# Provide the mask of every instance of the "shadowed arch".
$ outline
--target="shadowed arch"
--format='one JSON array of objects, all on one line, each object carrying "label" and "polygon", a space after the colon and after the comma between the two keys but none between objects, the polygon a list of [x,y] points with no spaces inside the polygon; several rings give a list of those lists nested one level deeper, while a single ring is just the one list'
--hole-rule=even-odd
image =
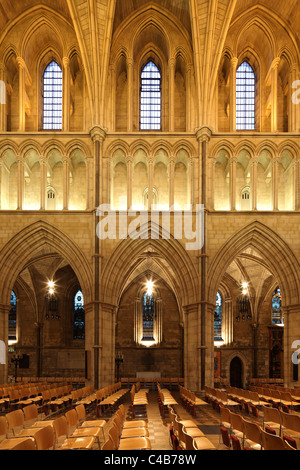
[{"label": "shadowed arch", "polygon": [[92,299],[92,273],[86,258],[77,245],[69,237],[59,230],[43,221],[40,221],[26,227],[15,235],[5,245],[0,252],[0,267],[3,281],[0,287],[0,303],[4,304],[9,304],[10,294],[17,276],[24,266],[34,255],[39,250],[46,245],[50,246],[53,250],[67,260],[77,276],[87,303]]},{"label": "shadowed arch", "polygon": [[215,301],[215,296],[225,272],[230,263],[245,249],[252,245],[267,263],[270,270],[280,285],[282,290],[285,305],[293,305],[299,303],[299,295],[300,277],[299,279],[300,265],[295,255],[288,245],[272,230],[259,222],[256,221],[245,227],[235,234],[217,253],[211,263],[208,272],[208,301],[213,304]]},{"label": "shadowed arch", "polygon": [[[128,239],[119,243],[113,254],[109,259],[106,264],[103,271],[103,301],[117,306],[126,285],[126,281],[132,274],[145,260],[148,256],[153,258],[161,270],[172,287],[180,307],[198,302],[199,298],[199,283],[198,274],[187,252],[184,248],[178,241],[170,240],[160,240],[157,242],[151,238],[151,231],[148,227],[141,228],[140,235],[141,239],[135,240]],[[157,234],[161,235],[162,229],[157,227]],[[144,238],[148,231],[148,240]]]}]

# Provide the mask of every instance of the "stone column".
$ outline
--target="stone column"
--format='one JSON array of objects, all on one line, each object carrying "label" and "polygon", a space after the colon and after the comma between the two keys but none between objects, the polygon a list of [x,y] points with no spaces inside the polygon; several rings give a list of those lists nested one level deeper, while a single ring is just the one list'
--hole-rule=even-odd
[{"label": "stone column", "polygon": [[63,210],[68,210],[69,208],[69,185],[70,181],[69,170],[69,161],[68,157],[63,157]]},{"label": "stone column", "polygon": [[[93,320],[92,328],[93,334],[90,338],[89,343],[86,342],[86,348],[93,351],[92,358],[93,368],[92,370],[93,382],[96,389],[101,387],[103,383],[103,378],[101,370],[103,356],[102,356],[104,344],[101,342],[100,333],[103,327],[100,323],[100,310],[101,280],[101,252],[100,241],[96,232],[96,228],[99,222],[99,215],[95,209],[94,236],[94,252],[93,259],[94,279],[93,304]],[[94,160],[95,164],[94,173],[95,177],[94,184],[95,189],[94,194],[94,207],[97,209],[101,203],[100,189],[102,189],[102,184],[100,183],[101,173],[101,169],[103,154],[103,144],[106,134],[104,130],[99,126],[96,126],[91,129],[90,133],[91,139],[94,144]],[[114,367],[112,373],[114,376]]]},{"label": "stone column", "polygon": [[256,211],[257,209],[257,163],[258,165],[257,157],[256,157],[252,159],[251,164],[251,187],[252,207],[252,211]]},{"label": "stone column", "polygon": [[7,101],[6,90],[6,69],[4,64],[0,62],[0,132],[6,132],[7,128],[7,106],[6,99]]},{"label": "stone column", "polygon": [[[298,382],[293,382],[293,360],[297,359],[296,363],[300,361],[300,326],[299,322],[300,304],[293,305],[282,307],[284,318],[284,363],[283,367],[284,371],[285,387],[291,387],[300,386],[300,372]],[[293,358],[294,353],[297,357]],[[299,363],[298,366],[299,369]]]},{"label": "stone column", "polygon": [[68,133],[70,126],[70,61],[68,57],[64,57],[63,60],[63,130]]},{"label": "stone column", "polygon": [[154,168],[154,161],[152,156],[151,156],[148,161],[148,210],[151,211],[151,209],[153,202],[153,188]]},{"label": "stone column", "polygon": [[98,349],[100,357],[99,358],[98,372],[99,376],[99,389],[114,383],[115,371],[115,336],[116,314],[116,308],[115,306],[100,302],[99,305],[99,340]]},{"label": "stone column", "polygon": [[116,129],[116,71],[114,66],[110,66],[111,82],[111,129],[113,133]]},{"label": "stone column", "polygon": [[24,163],[22,157],[17,157],[18,167],[18,185],[17,204],[17,210],[23,210],[24,200]]},{"label": "stone column", "polygon": [[133,168],[133,162],[132,157],[128,157],[127,160],[127,207],[129,210],[132,206],[132,188]]},{"label": "stone column", "polygon": [[277,103],[278,99],[277,100],[278,90],[278,67],[280,62],[280,58],[275,58],[272,63],[271,68],[271,101],[272,99],[271,108],[271,132],[277,132],[278,130],[278,121],[277,117],[278,109]]},{"label": "stone column", "polygon": [[236,157],[232,157],[230,161],[230,195],[231,207],[231,211],[236,211],[236,167],[237,161]]},{"label": "stone column", "polygon": [[238,59],[235,57],[231,59],[230,78],[230,132],[235,132],[236,130],[236,73],[237,71]]},{"label": "stone column", "polygon": [[299,158],[296,158],[295,162],[294,163],[294,191],[295,209],[297,212],[300,208],[299,191]]},{"label": "stone column", "polygon": [[169,61],[168,65],[169,75],[169,130],[170,132],[174,132],[175,126],[175,99],[174,95],[175,81],[175,58],[170,58]]},{"label": "stone column", "polygon": [[40,161],[40,171],[41,179],[40,188],[41,192],[40,199],[40,210],[45,210],[47,201],[46,200],[47,178],[47,162],[45,158],[41,156]]},{"label": "stone column", "polygon": [[186,130],[187,132],[191,132],[192,124],[192,111],[191,107],[192,99],[192,72],[193,68],[192,64],[187,64],[186,69]]},{"label": "stone column", "polygon": [[127,131],[130,132],[133,130],[133,59],[131,58],[127,58]]},{"label": "stone column", "polygon": [[276,156],[273,161],[273,168],[272,173],[273,179],[272,177],[273,188],[272,186],[273,194],[273,209],[274,211],[278,211],[278,159]]},{"label": "stone column", "polygon": [[201,348],[201,342],[200,338],[201,334],[200,330],[201,328],[201,320],[200,322],[201,313],[199,304],[195,304],[184,307],[184,356],[185,386],[192,391],[199,391],[201,388],[201,369],[202,365],[201,356],[202,349]]},{"label": "stone column", "polygon": [[0,307],[0,383],[4,384],[7,383],[8,377],[8,345],[7,341],[8,337],[8,317],[10,306],[1,304]]},{"label": "stone column", "polygon": [[173,207],[175,202],[174,195],[174,189],[175,169],[175,160],[173,156],[172,156],[169,161],[169,207],[171,208]]},{"label": "stone column", "polygon": [[25,129],[25,92],[26,94],[25,86],[25,82],[26,66],[24,61],[21,57],[17,57],[17,61],[19,73],[19,131],[24,133]]}]

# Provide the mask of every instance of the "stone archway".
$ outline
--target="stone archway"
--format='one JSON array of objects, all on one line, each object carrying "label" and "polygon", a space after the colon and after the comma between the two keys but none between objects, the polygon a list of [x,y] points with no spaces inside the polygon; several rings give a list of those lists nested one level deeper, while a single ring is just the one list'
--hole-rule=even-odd
[{"label": "stone archway", "polygon": [[293,340],[294,341],[299,339],[298,317],[300,309],[299,300],[299,288],[300,284],[299,271],[299,262],[292,250],[284,240],[272,230],[263,224],[256,221],[245,227],[237,233],[233,235],[230,239],[218,252],[213,259],[209,267],[208,276],[208,299],[210,303],[214,302],[217,291],[225,273],[232,260],[234,260],[249,248],[253,249],[259,254],[262,262],[282,289],[283,309],[285,316],[284,339],[284,367],[285,375],[284,379],[287,387],[292,380],[291,376],[292,372],[291,361]]}]

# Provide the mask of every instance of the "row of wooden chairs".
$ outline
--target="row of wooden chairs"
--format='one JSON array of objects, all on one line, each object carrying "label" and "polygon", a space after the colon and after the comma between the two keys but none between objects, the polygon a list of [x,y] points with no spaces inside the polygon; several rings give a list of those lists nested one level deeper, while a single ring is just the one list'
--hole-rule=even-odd
[{"label": "row of wooden chairs", "polygon": [[274,404],[287,410],[287,409],[292,410],[296,405],[300,405],[300,397],[294,396],[288,391],[282,391],[278,389],[266,388],[259,388],[255,390],[246,390],[234,387],[229,387],[225,390],[229,397],[239,400],[243,400],[254,401],[256,406],[262,406],[265,402],[269,403]]},{"label": "row of wooden chairs", "polygon": [[178,404],[177,400],[173,397],[172,393],[166,388],[162,388],[160,384],[157,384],[158,392],[158,403],[162,417],[165,418],[166,413],[166,409],[167,411],[169,410],[169,406],[177,405]]},{"label": "row of wooden chairs", "polygon": [[170,436],[173,450],[178,451],[182,450],[184,451],[207,450],[215,450],[215,446],[205,435],[199,428],[197,422],[193,420],[182,420],[176,413],[171,405],[169,405],[169,414],[171,423],[170,432]]},{"label": "row of wooden chairs", "polygon": [[[220,428],[220,435],[222,439],[222,443],[228,448],[234,450],[296,450],[294,440],[291,440],[289,436],[281,436],[277,435],[274,429],[269,426],[270,422],[265,420],[262,425],[252,420],[246,419],[242,415],[232,412],[228,407],[221,407],[220,412],[221,417]],[[267,408],[265,417],[267,418],[267,411],[273,408],[265,407]]]},{"label": "row of wooden chairs", "polygon": [[198,407],[205,405],[207,405],[207,403],[203,400],[201,398],[197,397],[195,393],[188,389],[182,386],[179,386],[179,390],[181,401],[184,407],[195,417],[197,417],[197,411]]},{"label": "row of wooden chairs", "polygon": [[148,397],[147,396],[149,389],[143,389],[138,386],[138,388],[134,385],[133,384],[130,390],[130,407],[132,415],[133,419],[134,418],[138,415],[142,415],[146,416],[147,414]]},{"label": "row of wooden chairs", "polygon": [[147,421],[141,420],[126,421],[125,416],[125,410],[123,405],[120,405],[112,421],[112,426],[108,434],[109,436],[101,450],[106,450],[135,451],[140,450],[147,451],[151,450],[151,443],[149,438],[149,434]]},{"label": "row of wooden chairs", "polygon": [[98,416],[103,416],[101,415],[107,414],[112,415],[120,404],[125,398],[126,394],[128,393],[128,389],[121,389],[121,382],[105,387],[101,389],[96,392],[96,397],[97,403],[96,407]]},{"label": "row of wooden chairs", "polygon": [[[46,450],[55,449],[59,450],[84,449],[92,449],[96,443],[101,450],[101,434],[103,437],[103,443],[105,435],[104,432],[105,420],[86,420],[85,407],[81,404],[68,411],[63,415],[53,420],[45,420],[39,421],[36,415],[31,414],[31,425],[26,427],[25,423],[29,423],[26,417],[26,410],[16,410],[0,418],[1,433],[6,424],[5,436],[0,445],[0,450]],[[37,405],[29,405],[32,409]]]}]

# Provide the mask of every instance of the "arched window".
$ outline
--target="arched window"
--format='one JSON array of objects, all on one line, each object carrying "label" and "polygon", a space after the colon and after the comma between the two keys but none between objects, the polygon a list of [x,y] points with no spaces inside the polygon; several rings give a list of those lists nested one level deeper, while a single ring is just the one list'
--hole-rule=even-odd
[{"label": "arched window", "polygon": [[216,309],[214,313],[214,340],[217,341],[221,341],[222,339],[222,297],[220,293],[221,292],[217,292],[216,303]]},{"label": "arched window", "polygon": [[279,287],[277,287],[273,293],[272,298],[272,324],[283,324],[284,322],[281,307],[281,292]]},{"label": "arched window", "polygon": [[76,339],[84,339],[85,337],[85,321],[84,300],[83,295],[81,291],[82,290],[78,290],[75,295],[74,297],[73,316],[73,338]]},{"label": "arched window", "polygon": [[249,63],[245,61],[241,64],[237,70],[236,77],[236,130],[255,130],[255,75],[253,70]]},{"label": "arched window", "polygon": [[143,336],[142,341],[150,341],[154,340],[154,327],[155,305],[155,301],[152,294],[150,294],[146,292],[143,297]]},{"label": "arched window", "polygon": [[62,88],[63,84],[62,71],[58,64],[53,60],[46,68],[44,73],[43,80],[43,129],[47,130],[62,130]]},{"label": "arched window", "polygon": [[143,69],[141,73],[140,107],[140,130],[161,130],[161,75],[157,66],[150,60]]},{"label": "arched window", "polygon": [[16,341],[17,339],[17,334],[16,327],[17,317],[16,319],[17,313],[17,306],[16,295],[14,291],[11,292],[10,308],[8,320],[8,341]]}]

